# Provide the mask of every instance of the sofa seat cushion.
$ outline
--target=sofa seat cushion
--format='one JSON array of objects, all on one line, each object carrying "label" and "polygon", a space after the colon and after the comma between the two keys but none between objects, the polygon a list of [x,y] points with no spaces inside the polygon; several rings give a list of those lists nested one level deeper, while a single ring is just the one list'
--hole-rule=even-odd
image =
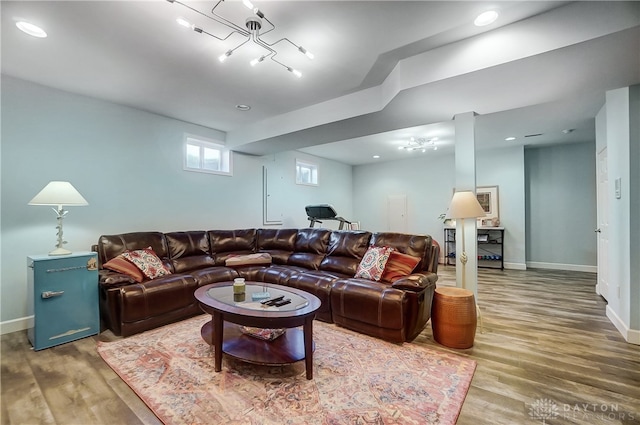
[{"label": "sofa seat cushion", "polygon": [[99,271],[99,282],[100,286],[107,287],[115,287],[129,284],[136,283],[132,277],[123,273],[115,272],[107,269],[103,269]]},{"label": "sofa seat cushion", "polygon": [[263,274],[267,268],[272,266],[258,265],[251,265],[249,266],[240,267],[235,269],[240,277],[244,278],[247,281],[254,281],[261,282]]},{"label": "sofa seat cushion", "polygon": [[120,295],[122,299],[122,322],[136,322],[165,314],[171,311],[182,309],[195,303],[194,292],[198,287],[195,278],[187,274],[173,274],[140,283],[128,285],[120,288]]},{"label": "sofa seat cushion", "polygon": [[273,266],[263,268],[254,272],[254,280],[262,282],[282,285],[286,286],[288,281],[291,276],[307,271],[305,268],[285,265],[271,265]]},{"label": "sofa seat cushion", "polygon": [[332,319],[330,302],[331,302],[330,296],[335,277],[318,271],[308,271],[294,274],[290,276],[287,282],[287,286],[305,291],[314,295],[319,298],[321,302],[321,306],[316,314],[316,319],[331,323]]},{"label": "sofa seat cushion", "polygon": [[405,291],[391,287],[387,284],[375,282],[369,280],[354,278],[336,280],[331,291],[331,305],[333,317],[333,321],[346,327],[351,327],[347,324],[354,322],[359,322],[382,329],[403,330],[405,325],[404,320],[406,298]]},{"label": "sofa seat cushion", "polygon": [[189,274],[194,277],[197,283],[198,287],[214,283],[229,281],[231,281],[239,276],[238,272],[233,268],[227,267],[209,267],[211,268],[200,269],[191,271]]}]

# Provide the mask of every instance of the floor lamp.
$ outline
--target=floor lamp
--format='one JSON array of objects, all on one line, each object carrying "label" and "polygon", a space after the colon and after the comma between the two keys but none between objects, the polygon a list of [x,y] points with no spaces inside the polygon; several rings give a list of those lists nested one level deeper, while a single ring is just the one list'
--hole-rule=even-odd
[{"label": "floor lamp", "polygon": [[[447,217],[453,219],[460,220],[461,228],[461,253],[459,256],[462,267],[461,275],[462,273],[461,285],[463,289],[466,289],[466,270],[468,258],[465,249],[465,218],[471,218],[475,219],[486,216],[486,214],[473,191],[460,191],[455,192],[449,207]],[[477,308],[477,312],[480,319],[481,333],[482,331],[482,321],[479,308],[476,303]]]}]

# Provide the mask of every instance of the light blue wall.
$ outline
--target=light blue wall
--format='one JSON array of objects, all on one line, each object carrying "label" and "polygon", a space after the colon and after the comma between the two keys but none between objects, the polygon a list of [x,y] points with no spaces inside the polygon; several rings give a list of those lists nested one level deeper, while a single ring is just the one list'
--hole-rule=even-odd
[{"label": "light blue wall", "polygon": [[37,85],[2,75],[1,222],[0,322],[22,321],[27,314],[26,255],[46,253],[53,249],[56,243],[55,214],[49,207],[26,205],[50,180],[69,180],[90,203],[85,207],[71,207],[64,226],[64,235],[71,251],[86,251],[104,234],[152,230],[163,231],[263,227],[262,206],[262,166],[268,162],[282,177],[272,189],[281,195],[281,219],[289,227],[308,227],[304,206],[311,203],[334,203],[342,215],[351,216],[351,166],[317,158],[321,171],[319,187],[295,185],[295,152],[286,152],[269,158],[234,154],[234,173],[233,177],[189,172],[182,170],[182,146],[184,132],[224,141],[225,133],[134,109]]},{"label": "light blue wall", "polygon": [[581,266],[596,266],[597,262],[596,213],[596,189],[595,142],[560,145],[527,149],[525,153],[525,165],[527,212],[527,262],[543,265],[551,264]]},{"label": "light blue wall", "polygon": [[[438,219],[439,215],[446,212],[453,193],[455,177],[454,154],[427,155],[405,160],[354,167],[354,207],[355,219],[360,221],[363,228],[375,231],[388,230],[387,201],[389,195],[407,195],[408,233],[428,233],[442,245],[444,228],[442,221]],[[480,151],[476,154],[477,186],[499,186],[499,193],[501,225],[505,225],[505,263],[512,268],[524,268],[525,262],[524,191],[524,160],[522,146],[498,150]]]},{"label": "light blue wall", "polygon": [[[264,157],[263,163],[269,170],[269,195],[275,199],[274,208],[280,210],[275,212],[283,222],[283,227],[308,227],[309,223],[304,206],[318,204],[332,204],[339,216],[349,220],[352,215],[353,208],[352,189],[352,167],[344,164],[317,157],[296,151],[288,151]],[[292,184],[295,180],[295,171],[296,159],[312,163],[318,165],[319,186],[314,186]],[[340,223],[338,221],[324,220],[321,227],[337,229]]]},{"label": "light blue wall", "polygon": [[453,155],[423,156],[405,160],[358,166],[354,167],[353,197],[354,201],[354,219],[361,222],[361,228],[373,231],[389,231],[389,224],[387,210],[387,200],[389,196],[406,195],[407,203],[407,232],[414,233],[429,234],[438,241],[443,241],[443,223],[438,217],[447,210],[451,198],[455,172]]},{"label": "light blue wall", "polygon": [[[598,145],[607,147],[608,198],[607,203],[609,223],[608,228],[608,283],[609,289],[607,311],[607,315],[628,342],[640,344],[640,223],[640,174],[638,167],[640,158],[640,85],[635,85],[606,92],[606,107],[600,112],[605,114],[606,122],[597,122],[605,127],[597,133],[601,138]],[[616,179],[620,179],[620,198],[614,196]]]},{"label": "light blue wall", "polygon": [[524,162],[524,150],[522,146],[488,150],[483,150],[476,153],[476,160],[477,186],[498,186],[500,221],[500,226],[505,228],[504,243],[504,262],[506,268],[522,269],[526,268],[525,259],[525,243],[529,236],[525,231]]}]

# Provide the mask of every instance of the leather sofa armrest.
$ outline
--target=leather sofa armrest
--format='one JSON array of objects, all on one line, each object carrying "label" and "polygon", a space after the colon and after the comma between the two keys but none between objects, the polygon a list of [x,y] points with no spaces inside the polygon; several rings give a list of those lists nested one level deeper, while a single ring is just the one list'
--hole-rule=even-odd
[{"label": "leather sofa armrest", "polygon": [[433,273],[416,273],[401,278],[395,281],[391,286],[398,289],[415,292],[421,292],[426,289],[431,288],[435,289],[436,282],[438,278],[437,274]]},{"label": "leather sofa armrest", "polygon": [[113,287],[126,285],[131,284],[136,282],[131,277],[124,274],[104,269],[99,271],[99,281],[100,285],[104,286]]}]

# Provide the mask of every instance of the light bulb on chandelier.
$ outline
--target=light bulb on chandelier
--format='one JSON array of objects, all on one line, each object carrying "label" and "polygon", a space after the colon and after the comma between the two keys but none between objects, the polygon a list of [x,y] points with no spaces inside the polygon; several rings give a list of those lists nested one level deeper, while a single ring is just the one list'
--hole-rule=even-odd
[{"label": "light bulb on chandelier", "polygon": [[405,145],[397,147],[400,150],[404,150],[410,152],[419,150],[424,153],[428,150],[436,151],[438,148],[435,143],[439,138],[435,137],[429,139],[421,138],[417,138],[411,137],[409,142]]},{"label": "light bulb on chandelier", "polygon": [[[256,15],[246,19],[244,27],[218,14],[216,10],[225,0],[218,0],[209,13],[203,12],[178,0],[167,0],[168,2],[178,4],[186,8],[219,24],[221,24],[229,28],[231,32],[223,36],[218,36],[211,33],[202,28],[196,26],[183,17],[177,18],[177,23],[182,26],[193,29],[195,32],[208,35],[221,41],[225,41],[235,33],[247,38],[235,47],[228,50],[218,58],[220,62],[224,63],[233,53],[236,50],[248,42],[251,41],[260,47],[266,50],[266,54],[250,61],[250,65],[254,66],[268,58],[283,67],[297,77],[300,78],[303,74],[298,70],[274,58],[278,53],[274,47],[280,43],[288,43],[295,47],[298,51],[310,59],[314,59],[314,54],[309,51],[304,47],[296,44],[285,37],[278,40],[272,43],[265,41],[262,36],[276,29],[275,25],[249,0],[241,0],[245,7],[252,11]],[[263,25],[263,20],[271,26],[265,31],[261,32]]]}]

